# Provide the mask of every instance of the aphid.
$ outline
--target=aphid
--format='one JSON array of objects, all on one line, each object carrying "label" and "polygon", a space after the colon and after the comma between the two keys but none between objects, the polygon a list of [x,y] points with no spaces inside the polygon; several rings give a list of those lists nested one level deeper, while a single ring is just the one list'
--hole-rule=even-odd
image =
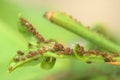
[{"label": "aphid", "polygon": [[24,61],[27,59],[25,57],[21,57],[21,60]]},{"label": "aphid", "polygon": [[77,53],[81,56],[85,55],[84,54],[84,47],[83,47],[78,44],[77,43],[78,48]]},{"label": "aphid", "polygon": [[120,55],[120,54],[116,53],[115,54],[114,52],[113,57],[119,57]]},{"label": "aphid", "polygon": [[50,57],[48,57],[47,59],[46,57],[46,62],[49,62],[50,61]]},{"label": "aphid", "polygon": [[18,19],[20,20],[22,25],[25,25],[27,22],[25,19],[21,17],[21,18]]},{"label": "aphid", "polygon": [[55,43],[53,49],[54,47],[55,51],[60,51],[64,50],[64,48],[62,44]]},{"label": "aphid", "polygon": [[104,61],[107,62],[112,62],[113,60],[112,56],[108,55],[110,56],[103,57],[105,58]]},{"label": "aphid", "polygon": [[72,54],[73,52],[73,50],[69,48],[65,48],[67,49],[64,49],[64,53],[67,54]]},{"label": "aphid", "polygon": [[39,59],[40,58],[36,58],[34,59],[35,61]]},{"label": "aphid", "polygon": [[42,54],[42,52],[41,48],[37,50],[38,54]]},{"label": "aphid", "polygon": [[35,29],[32,27],[27,27],[28,32],[29,32],[33,33],[31,32]]},{"label": "aphid", "polygon": [[90,64],[92,63],[92,61],[88,61],[85,63]]},{"label": "aphid", "polygon": [[27,26],[31,25],[27,22],[24,24]]},{"label": "aphid", "polygon": [[19,57],[20,56],[16,56],[13,60],[15,61],[13,62],[18,62],[20,60]]},{"label": "aphid", "polygon": [[87,50],[87,55],[92,55],[90,54],[96,55],[96,56],[100,54],[98,50],[89,50],[88,52]]},{"label": "aphid", "polygon": [[53,39],[48,39],[50,40],[45,40],[44,43],[46,43],[46,44],[51,42],[55,42],[54,41]]},{"label": "aphid", "polygon": [[32,57],[38,54],[37,53],[36,51],[31,51],[27,54],[31,57]]},{"label": "aphid", "polygon": [[32,44],[30,43],[28,43],[28,47],[31,48],[32,46]]},{"label": "aphid", "polygon": [[105,58],[104,61],[106,62],[110,62],[112,61],[108,58]]},{"label": "aphid", "polygon": [[28,58],[33,57],[32,53],[31,55],[32,52],[31,51],[25,56]]},{"label": "aphid", "polygon": [[24,55],[24,53],[22,51],[18,50],[17,53],[19,55]]},{"label": "aphid", "polygon": [[11,66],[8,68],[9,72],[12,71],[13,67]]},{"label": "aphid", "polygon": [[105,53],[101,53],[101,56],[105,58],[105,57],[109,55]]},{"label": "aphid", "polygon": [[82,53],[84,50],[85,49],[81,46],[79,46],[78,53]]},{"label": "aphid", "polygon": [[37,39],[41,42],[44,42],[44,38],[37,32],[36,31],[35,38]]}]

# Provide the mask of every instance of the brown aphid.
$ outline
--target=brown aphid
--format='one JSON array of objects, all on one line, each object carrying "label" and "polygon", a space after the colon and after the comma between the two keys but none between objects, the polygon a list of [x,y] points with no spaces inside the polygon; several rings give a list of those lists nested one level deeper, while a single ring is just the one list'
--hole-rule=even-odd
[{"label": "brown aphid", "polygon": [[15,61],[13,62],[17,62],[20,61],[19,56],[16,56],[13,60]]},{"label": "brown aphid", "polygon": [[112,61],[108,58],[105,58],[104,61],[106,62],[110,62]]},{"label": "brown aphid", "polygon": [[28,47],[31,48],[32,46],[32,44],[30,43],[28,43]]},{"label": "brown aphid", "polygon": [[38,54],[37,51],[31,51],[30,50],[29,55],[31,55],[31,57],[37,55]]},{"label": "brown aphid", "polygon": [[49,62],[50,61],[50,57],[48,57],[47,59],[46,57],[46,62]]},{"label": "brown aphid", "polygon": [[84,47],[83,47],[78,44],[78,53],[80,53],[84,51]]},{"label": "brown aphid", "polygon": [[98,55],[100,54],[98,50],[89,50],[88,52],[89,54]]},{"label": "brown aphid", "polygon": [[92,63],[92,61],[88,61],[85,63],[90,64]]},{"label": "brown aphid", "polygon": [[44,48],[41,48],[42,53],[46,52],[46,47],[42,47]]},{"label": "brown aphid", "polygon": [[114,52],[113,57],[119,57],[120,55],[120,54],[116,53],[115,54]]},{"label": "brown aphid", "polygon": [[112,59],[112,62],[116,62],[116,60]]},{"label": "brown aphid", "polygon": [[105,58],[106,57],[109,55],[105,53],[101,53],[101,56]]},{"label": "brown aphid", "polygon": [[90,56],[92,54],[88,51],[84,51],[84,53],[85,55]]},{"label": "brown aphid", "polygon": [[25,19],[21,17],[19,20],[21,21],[21,24],[27,27],[33,27],[32,24],[31,24]]},{"label": "brown aphid", "polygon": [[45,52],[46,50],[46,48],[44,46],[43,48],[39,48],[38,50],[38,54],[41,54]]},{"label": "brown aphid", "polygon": [[44,38],[37,32],[36,31],[35,38],[37,39],[41,42],[44,42]]},{"label": "brown aphid", "polygon": [[78,53],[80,53],[84,52],[84,47],[80,46],[79,46]]},{"label": "brown aphid", "polygon": [[24,61],[27,59],[25,57],[21,57],[21,60]]},{"label": "brown aphid", "polygon": [[112,62],[113,60],[112,56],[108,55],[110,56],[103,57],[105,58],[104,61],[107,62]]},{"label": "brown aphid", "polygon": [[13,67],[11,66],[8,68],[9,72],[13,70]]},{"label": "brown aphid", "polygon": [[28,58],[32,57],[32,55],[28,54],[25,56]]},{"label": "brown aphid", "polygon": [[28,32],[30,32],[34,35],[36,35],[37,31],[36,33],[36,29],[31,26],[32,27],[27,27]]},{"label": "brown aphid", "polygon": [[32,34],[32,31],[35,31],[33,27],[27,27],[28,32],[31,32]]},{"label": "brown aphid", "polygon": [[26,25],[24,24],[28,23],[24,18],[20,17],[19,20],[20,20],[22,25]]},{"label": "brown aphid", "polygon": [[53,39],[48,39],[50,40],[45,40],[44,43],[46,43],[46,44],[51,42],[55,42],[54,41]]},{"label": "brown aphid", "polygon": [[21,51],[19,50],[18,49],[17,54],[22,56],[23,55],[25,54]]},{"label": "brown aphid", "polygon": [[45,40],[44,43],[47,43],[45,44],[49,43],[49,40]]},{"label": "brown aphid", "polygon": [[31,50],[26,56],[28,58],[33,57],[33,54]]},{"label": "brown aphid", "polygon": [[28,20],[24,25],[27,26],[31,25],[30,24],[29,22],[28,24]]},{"label": "brown aphid", "polygon": [[83,56],[84,54],[84,47],[83,47],[78,44],[77,43],[78,47],[78,51],[77,51],[80,56]]},{"label": "brown aphid", "polygon": [[40,58],[36,58],[34,59],[35,61],[39,59]]},{"label": "brown aphid", "polygon": [[69,55],[70,54],[74,53],[73,52],[73,50],[69,48],[65,48],[67,49],[64,49],[64,53]]},{"label": "brown aphid", "polygon": [[99,51],[97,50],[93,50],[92,52],[94,53],[92,54],[99,55]]},{"label": "brown aphid", "polygon": [[56,43],[55,42],[53,49],[54,47],[55,51],[60,51],[64,50],[64,48],[62,44]]},{"label": "brown aphid", "polygon": [[42,54],[42,50],[40,49],[37,50],[38,54]]},{"label": "brown aphid", "polygon": [[54,40],[53,39],[49,39],[49,42],[54,42]]}]

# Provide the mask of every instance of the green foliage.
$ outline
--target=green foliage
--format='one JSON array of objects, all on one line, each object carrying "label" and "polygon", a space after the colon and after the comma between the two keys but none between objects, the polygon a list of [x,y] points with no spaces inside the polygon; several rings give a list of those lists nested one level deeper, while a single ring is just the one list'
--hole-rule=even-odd
[{"label": "green foliage", "polygon": [[[18,24],[18,28],[20,32],[24,36],[28,43],[28,47],[27,51],[18,51],[17,54],[12,60],[8,69],[9,71],[10,72],[14,70],[19,67],[24,66],[27,64],[40,64],[41,62],[41,68],[44,69],[48,70],[49,69],[53,68],[55,64],[56,60],[56,58],[61,58],[62,55],[62,58],[67,57],[65,58],[70,58],[74,57],[73,58],[78,60],[88,62],[86,63],[91,63],[95,62],[96,63],[102,62],[106,61],[104,62],[110,62],[108,63],[116,61],[118,62],[119,61],[119,57],[118,53],[117,56],[111,55],[106,54],[108,53],[102,53],[96,50],[86,51],[85,52],[84,47],[80,46],[79,44],[75,44],[74,48],[72,49],[67,47],[66,49],[62,44],[58,43],[54,40],[50,39],[49,40],[45,40],[45,38],[41,36],[33,26],[31,23],[24,19],[25,18],[20,17],[19,20],[20,20]],[[117,65],[119,65],[118,63]],[[34,61],[35,60],[37,61]]]},{"label": "green foliage", "polygon": [[[54,67],[56,60],[56,58],[52,57],[44,57],[42,61],[40,66],[41,66],[42,69],[44,69],[48,70]],[[49,52],[49,54],[50,54],[50,53]]]},{"label": "green foliage", "polygon": [[[47,70],[44,71],[43,69],[39,68],[42,58],[38,58],[40,59],[36,61],[31,59],[32,60],[29,60],[23,64],[24,62],[20,62],[22,63],[22,65],[18,67],[20,67],[21,68],[14,71],[10,74],[6,71],[8,67],[8,62],[11,60],[13,60],[13,56],[15,56],[17,50],[21,50],[26,54],[29,52],[26,50],[34,51],[34,46],[33,49],[28,49],[29,47],[27,46],[29,41],[28,41],[26,37],[17,30],[17,23],[16,25],[18,13],[21,12],[27,19],[31,21],[32,24],[34,24],[36,29],[47,39],[53,38],[54,39],[58,42],[62,42],[63,44],[68,45],[72,42],[74,42],[77,38],[77,40],[81,41],[81,38],[78,36],[68,31],[63,29],[64,28],[57,27],[57,25],[51,24],[52,23],[46,21],[43,17],[44,12],[48,10],[48,8],[46,8],[46,6],[42,6],[41,9],[37,10],[34,9],[32,5],[32,7],[27,5],[23,6],[24,5],[19,4],[19,8],[17,4],[10,4],[12,3],[11,0],[0,0],[0,11],[1,9],[0,16],[0,60],[0,74],[2,75],[0,78],[0,80],[44,80],[41,78],[46,77],[46,79],[49,75],[53,75],[54,76],[50,76],[55,78],[55,76],[63,74],[66,72],[65,76],[62,79],[68,80],[73,79],[71,80],[80,79],[93,80],[93,79],[97,80],[102,79],[119,79],[119,75],[120,69],[118,66],[108,65],[109,64],[104,64],[100,62],[102,64],[97,63],[93,64],[95,63],[89,65],[84,62],[74,60],[73,56],[70,56],[69,57],[64,55],[57,55],[54,53],[48,54],[51,52],[45,53],[44,57],[45,56],[49,57],[52,56],[57,58],[54,68],[51,69],[46,71]],[[34,66],[35,67],[30,67],[30,66]],[[68,74],[72,74],[73,75],[68,75]],[[44,10],[42,10],[43,8],[44,7]],[[71,57],[73,58],[71,59],[70,57]],[[118,60],[119,62],[119,57]],[[13,64],[14,66],[14,61]],[[70,78],[68,77],[71,76]]]}]

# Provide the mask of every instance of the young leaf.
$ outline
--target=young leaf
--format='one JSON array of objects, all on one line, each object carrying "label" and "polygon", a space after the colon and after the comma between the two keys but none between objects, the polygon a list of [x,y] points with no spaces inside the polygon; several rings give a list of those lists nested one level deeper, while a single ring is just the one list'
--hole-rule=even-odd
[{"label": "young leaf", "polygon": [[[39,64],[41,62],[42,56],[40,55],[31,56],[28,54],[28,51],[31,51],[32,52],[31,50],[28,50],[28,51],[24,52],[24,55],[20,55],[18,54],[17,55],[13,57],[13,59],[11,61],[9,65],[8,71],[11,72],[17,68],[19,67],[23,67],[24,66],[25,67],[25,66],[33,66]],[[33,51],[33,52],[35,52]]]},{"label": "young leaf", "polygon": [[[36,45],[37,40],[33,35],[32,33],[28,32],[27,28],[28,30],[28,27],[25,27],[31,25],[29,22],[24,19],[25,18],[20,17],[18,23],[18,29],[20,33],[21,33],[28,42],[29,43],[33,45]],[[31,27],[31,29],[32,29],[32,28]]]},{"label": "young leaf", "polygon": [[48,70],[54,67],[56,60],[56,58],[52,57],[44,57],[42,61],[40,66],[41,66],[42,69]]},{"label": "young leaf", "polygon": [[84,57],[79,55],[78,56],[79,44],[75,44],[74,48],[73,52],[74,50],[74,53],[75,57],[82,61],[84,61]]}]

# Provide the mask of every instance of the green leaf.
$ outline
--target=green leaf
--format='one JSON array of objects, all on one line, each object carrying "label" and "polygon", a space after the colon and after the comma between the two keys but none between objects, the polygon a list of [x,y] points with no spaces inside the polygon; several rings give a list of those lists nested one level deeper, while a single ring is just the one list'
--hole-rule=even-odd
[{"label": "green leaf", "polygon": [[[22,61],[16,62],[15,62],[12,60],[9,66],[8,71],[8,72],[12,72],[13,71],[17,68],[19,67],[32,66],[39,64],[41,61],[42,57],[40,55],[38,56],[34,56],[36,57],[29,58],[24,61],[20,60]],[[36,59],[37,59],[37,60],[36,61]]]},{"label": "green leaf", "polygon": [[44,57],[42,61],[40,66],[41,66],[42,69],[48,70],[54,67],[56,60],[56,58],[52,57]]},{"label": "green leaf", "polygon": [[84,57],[79,55],[78,54],[79,45],[77,44],[75,44],[74,48],[73,52],[74,50],[74,54],[76,58],[82,61],[84,61]]},{"label": "green leaf", "polygon": [[32,33],[28,32],[26,26],[22,25],[20,19],[18,22],[18,29],[19,31],[24,37],[27,41],[29,43],[33,45],[36,45],[37,43],[36,44],[37,40],[33,35]]}]

